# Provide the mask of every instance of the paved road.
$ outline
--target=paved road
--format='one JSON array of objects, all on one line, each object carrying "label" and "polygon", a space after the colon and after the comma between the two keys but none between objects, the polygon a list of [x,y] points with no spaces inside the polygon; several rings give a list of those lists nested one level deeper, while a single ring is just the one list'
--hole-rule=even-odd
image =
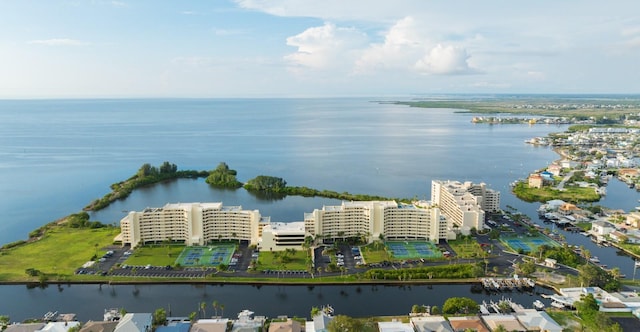
[{"label": "paved road", "polygon": [[557,189],[561,190],[564,189],[564,186],[567,181],[573,176],[576,171],[577,170],[572,170],[564,176],[564,177],[559,184],[558,183]]}]

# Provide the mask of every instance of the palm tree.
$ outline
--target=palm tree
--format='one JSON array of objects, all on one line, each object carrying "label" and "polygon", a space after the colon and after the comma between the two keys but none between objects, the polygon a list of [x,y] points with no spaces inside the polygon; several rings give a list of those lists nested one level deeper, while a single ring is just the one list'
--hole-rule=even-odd
[{"label": "palm tree", "polygon": [[221,310],[221,317],[224,317],[224,310],[225,306],[224,304],[220,304],[219,306]]},{"label": "palm tree", "polygon": [[498,325],[496,329],[494,329],[494,332],[508,332],[506,328],[502,325],[500,325],[502,324]]},{"label": "palm tree", "polygon": [[200,308],[202,315],[203,318],[206,317],[206,302],[201,302],[200,304]]},{"label": "palm tree", "polygon": [[189,315],[189,321],[193,324],[195,321],[195,317],[196,319],[197,313],[195,312],[191,312]]},{"label": "palm tree", "polygon": [[217,300],[214,300],[212,304],[215,314],[216,318],[218,316],[217,313],[217,309],[218,311],[219,304]]},{"label": "palm tree", "polygon": [[611,269],[610,272],[614,279],[619,279],[621,275],[619,267],[615,267]]},{"label": "palm tree", "polygon": [[311,308],[310,315],[312,319],[319,314],[320,314],[320,308],[314,306],[314,307]]}]

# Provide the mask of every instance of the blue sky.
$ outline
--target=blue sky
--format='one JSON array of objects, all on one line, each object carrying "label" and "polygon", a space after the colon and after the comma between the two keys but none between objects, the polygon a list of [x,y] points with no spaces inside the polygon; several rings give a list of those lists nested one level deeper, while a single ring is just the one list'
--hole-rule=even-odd
[{"label": "blue sky", "polygon": [[640,93],[640,3],[636,0],[604,1],[584,0],[495,1],[363,0],[213,0],[208,1],[0,0],[0,98],[165,97],[273,97],[386,96],[451,93]]}]

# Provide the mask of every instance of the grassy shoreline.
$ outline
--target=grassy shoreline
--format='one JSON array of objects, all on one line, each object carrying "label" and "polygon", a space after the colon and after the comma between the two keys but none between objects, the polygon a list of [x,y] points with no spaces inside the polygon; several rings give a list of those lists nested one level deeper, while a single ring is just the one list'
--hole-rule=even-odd
[{"label": "grassy shoreline", "polygon": [[595,100],[583,100],[580,104],[595,104],[591,107],[587,106],[575,107],[575,100],[564,100],[560,98],[539,99],[521,98],[507,101],[495,100],[470,100],[466,101],[458,100],[429,100],[407,101],[397,101],[392,103],[394,104],[422,108],[445,108],[456,109],[458,113],[498,114],[503,113],[526,115],[532,115],[556,117],[576,117],[580,118],[589,117],[599,118],[606,117],[614,117],[640,112],[640,106],[637,100],[627,100],[623,99],[610,101],[608,103],[628,106],[623,108],[601,108],[594,105],[603,103]]}]

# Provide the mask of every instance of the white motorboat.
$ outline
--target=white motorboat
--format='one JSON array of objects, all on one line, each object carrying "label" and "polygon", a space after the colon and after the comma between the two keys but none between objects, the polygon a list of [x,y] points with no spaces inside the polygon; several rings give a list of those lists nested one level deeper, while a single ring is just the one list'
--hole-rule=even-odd
[{"label": "white motorboat", "polygon": [[533,307],[537,310],[543,310],[545,307],[544,303],[539,300],[535,300],[533,303]]}]

